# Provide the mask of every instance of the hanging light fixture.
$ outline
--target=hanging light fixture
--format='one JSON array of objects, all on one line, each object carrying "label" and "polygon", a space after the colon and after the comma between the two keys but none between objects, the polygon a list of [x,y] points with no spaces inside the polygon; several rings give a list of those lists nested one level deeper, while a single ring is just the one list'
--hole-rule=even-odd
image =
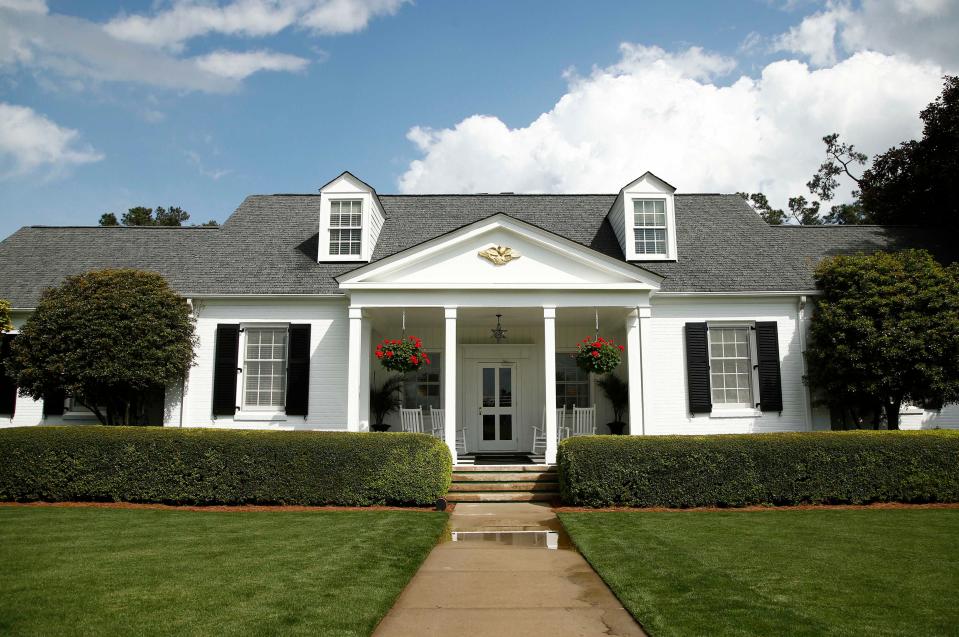
[{"label": "hanging light fixture", "polygon": [[497,314],[497,323],[495,328],[491,329],[491,336],[498,344],[507,339],[506,333],[507,335],[508,330],[502,328],[501,324],[501,320],[502,314]]}]

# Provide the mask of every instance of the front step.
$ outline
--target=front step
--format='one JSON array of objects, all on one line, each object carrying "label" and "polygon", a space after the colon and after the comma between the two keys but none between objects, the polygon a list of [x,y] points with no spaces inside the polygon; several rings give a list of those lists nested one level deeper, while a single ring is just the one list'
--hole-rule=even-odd
[{"label": "front step", "polygon": [[468,466],[456,465],[453,470],[452,483],[446,499],[450,502],[510,502],[553,501],[559,498],[558,478],[555,467],[546,465],[478,465]]}]

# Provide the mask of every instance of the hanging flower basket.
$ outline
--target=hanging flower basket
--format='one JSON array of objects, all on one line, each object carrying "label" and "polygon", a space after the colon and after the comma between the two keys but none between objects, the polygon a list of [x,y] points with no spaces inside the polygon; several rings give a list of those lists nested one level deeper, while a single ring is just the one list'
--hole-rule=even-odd
[{"label": "hanging flower basket", "polygon": [[584,339],[578,346],[578,350],[575,356],[578,367],[584,371],[595,374],[605,374],[614,370],[621,363],[621,354],[625,348],[621,345],[617,345],[613,340],[600,337]]},{"label": "hanging flower basket", "polygon": [[377,345],[375,354],[384,368],[395,372],[406,373],[418,370],[424,364],[429,364],[430,360],[427,353],[422,350],[422,342],[418,337],[410,336],[405,339],[386,339]]}]

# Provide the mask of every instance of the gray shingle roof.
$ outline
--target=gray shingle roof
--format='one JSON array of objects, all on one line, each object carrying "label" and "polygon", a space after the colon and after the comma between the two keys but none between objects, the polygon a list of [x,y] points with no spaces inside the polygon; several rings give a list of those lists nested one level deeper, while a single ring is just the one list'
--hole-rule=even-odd
[{"label": "gray shingle roof", "polygon": [[[24,227],[0,243],[0,298],[8,298],[15,307],[33,307],[43,289],[59,283],[67,275],[105,267],[133,267],[162,273],[182,294],[338,294],[335,277],[361,264],[317,263],[319,195],[256,195],[247,198],[220,229],[178,228]],[[947,262],[955,258],[946,241],[935,233],[913,228],[852,226],[838,227],[769,227],[736,195],[676,195],[678,261],[636,264],[666,277],[661,290],[694,292],[812,290],[812,268],[824,255],[925,246]],[[605,217],[616,195],[378,195],[387,217],[374,253],[375,261],[494,214],[503,213],[543,228],[605,254],[622,259],[622,251]]]}]

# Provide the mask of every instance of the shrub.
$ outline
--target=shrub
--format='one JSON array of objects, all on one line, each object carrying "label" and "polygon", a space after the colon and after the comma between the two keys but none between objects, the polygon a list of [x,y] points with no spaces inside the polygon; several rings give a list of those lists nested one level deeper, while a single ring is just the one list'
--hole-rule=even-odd
[{"label": "shrub", "polygon": [[890,502],[959,502],[959,431],[888,432],[884,431],[853,431],[845,432],[783,433],[739,435],[626,437],[593,436],[572,438],[560,443],[558,467],[562,497],[569,505],[590,506],[674,507],[819,504]]},{"label": "shrub", "polygon": [[447,492],[451,478],[451,457],[443,441],[421,434],[286,432],[91,426],[87,427],[26,427],[0,430],[0,501],[117,501],[209,505],[216,504],[379,505],[429,505]]}]

